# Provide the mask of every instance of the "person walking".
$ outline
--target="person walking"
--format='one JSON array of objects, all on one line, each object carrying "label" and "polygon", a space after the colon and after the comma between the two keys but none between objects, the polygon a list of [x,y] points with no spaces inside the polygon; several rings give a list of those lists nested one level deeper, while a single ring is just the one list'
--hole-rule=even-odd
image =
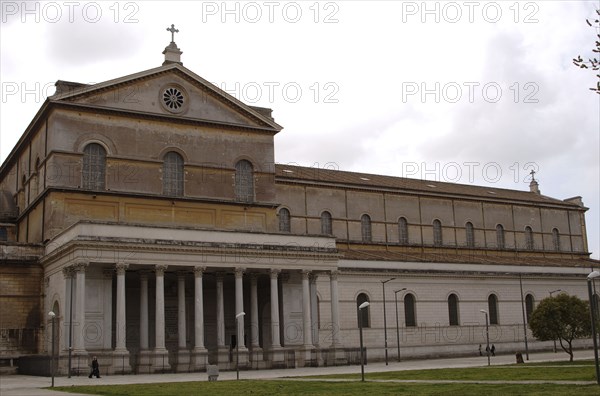
[{"label": "person walking", "polygon": [[495,351],[496,349],[494,344],[492,344],[491,349],[491,355],[494,356],[495,356]]},{"label": "person walking", "polygon": [[99,364],[96,356],[94,356],[92,360],[92,365],[91,363],[92,370],[89,376],[89,378],[93,378],[91,377],[95,376],[98,378],[102,378],[100,377],[99,368]]}]

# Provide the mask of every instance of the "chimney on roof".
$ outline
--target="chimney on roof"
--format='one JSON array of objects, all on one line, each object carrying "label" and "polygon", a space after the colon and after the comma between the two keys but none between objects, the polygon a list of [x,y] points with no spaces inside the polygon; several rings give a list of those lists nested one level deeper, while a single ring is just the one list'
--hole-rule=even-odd
[{"label": "chimney on roof", "polygon": [[167,31],[171,32],[172,37],[169,45],[165,49],[162,53],[165,55],[165,61],[163,62],[163,66],[167,64],[174,63],[178,63],[182,65],[181,58],[182,50],[181,52],[174,41],[174,34],[179,32],[179,30],[174,28],[174,24],[172,24],[171,27],[166,29]]},{"label": "chimney on roof", "polygon": [[530,173],[532,177],[532,179],[529,186],[530,188],[530,192],[538,194],[542,194],[541,193],[539,189],[539,185],[537,181],[535,179],[535,172],[533,169]]}]

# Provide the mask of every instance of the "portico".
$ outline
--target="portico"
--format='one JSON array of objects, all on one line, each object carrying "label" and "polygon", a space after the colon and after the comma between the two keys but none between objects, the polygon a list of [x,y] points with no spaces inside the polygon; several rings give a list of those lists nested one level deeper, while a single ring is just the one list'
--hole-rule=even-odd
[{"label": "portico", "polygon": [[[63,241],[71,246],[71,257],[82,255],[83,251],[76,241],[66,239],[68,233],[78,233],[76,239],[90,239],[84,234],[93,228],[96,253],[93,257],[65,261],[64,268],[74,271],[76,296],[74,324],[75,353],[81,357],[93,354],[104,357],[104,365],[108,365],[107,356],[111,356],[110,370],[117,372],[183,372],[204,370],[207,364],[218,364],[221,369],[234,368],[232,351],[239,341],[240,368],[259,368],[314,364],[314,348],[319,345],[312,332],[319,325],[315,323],[316,291],[310,281],[319,274],[328,275],[335,270],[337,257],[334,249],[326,248],[329,238],[307,237],[305,242],[295,237],[297,248],[292,253],[288,247],[283,258],[277,247],[288,242],[277,235],[264,236],[253,244],[232,243],[232,238],[242,239],[248,235],[241,233],[219,233],[223,241],[199,242],[206,237],[202,231],[182,230],[190,238],[198,238],[197,243],[191,239],[187,249],[175,248],[163,241],[158,249],[157,242],[163,230],[144,227],[144,233],[154,235],[156,239],[145,238],[143,243],[109,244],[101,234],[111,235],[133,231],[130,226],[80,223],[56,239],[55,260],[57,264],[65,259]],[[92,310],[101,303],[115,310],[114,321]],[[93,326],[101,339],[90,342],[90,319],[98,315],[104,317]],[[95,281],[96,277],[109,271],[110,288]],[[239,312],[247,312],[242,325],[236,330],[235,315]],[[124,258],[113,263],[103,252],[110,246],[112,256]],[[252,255],[240,253],[251,248]],[[65,283],[62,292],[66,296],[68,291]],[[339,323],[332,323],[332,328],[339,328]],[[285,303],[292,298],[297,304]]]}]

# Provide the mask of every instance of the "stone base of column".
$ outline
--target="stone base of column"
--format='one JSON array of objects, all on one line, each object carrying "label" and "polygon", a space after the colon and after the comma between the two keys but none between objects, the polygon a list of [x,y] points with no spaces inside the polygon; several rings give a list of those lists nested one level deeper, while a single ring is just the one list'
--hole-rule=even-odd
[{"label": "stone base of column", "polygon": [[233,356],[232,366],[233,368],[238,367],[242,370],[248,369],[249,365],[249,350],[245,347],[240,347],[239,350],[239,363],[238,360],[238,352],[235,348],[232,350]]},{"label": "stone base of column", "polygon": [[285,353],[282,347],[272,347],[269,351],[269,357],[271,364],[271,368],[275,369],[282,368],[287,368],[287,367],[285,359]]},{"label": "stone base of column", "polygon": [[229,367],[236,367],[232,365],[231,366],[230,355],[230,350],[228,346],[218,346],[217,351],[217,364],[220,370],[227,370],[231,368]]},{"label": "stone base of column", "polygon": [[256,347],[251,347],[249,355],[249,367],[253,369],[255,369],[264,368],[263,353],[263,351],[261,347],[255,346]]},{"label": "stone base of column", "polygon": [[77,350],[79,351],[74,350],[72,353],[72,376],[88,375],[91,371],[91,358],[86,350]]},{"label": "stone base of column", "polygon": [[201,371],[205,371],[208,363],[208,351],[203,348],[200,348],[192,350],[191,355],[191,360],[190,371],[196,372]]},{"label": "stone base of column", "polygon": [[151,371],[154,373],[160,373],[171,372],[171,367],[169,363],[169,359],[168,352],[165,348],[161,350],[154,350],[152,354],[152,364]]},{"label": "stone base of column", "polygon": [[331,345],[326,358],[326,362],[327,366],[336,366],[347,365],[348,362],[345,349],[340,345]]},{"label": "stone base of column", "polygon": [[153,352],[149,350],[141,350],[139,353],[139,357],[137,367],[137,374],[147,374],[152,373]]},{"label": "stone base of column", "polygon": [[305,345],[300,349],[296,351],[296,365],[299,367],[318,367],[317,350],[312,345],[308,346]]},{"label": "stone base of column", "polygon": [[132,372],[129,357],[129,353],[126,349],[124,350],[117,350],[113,351],[112,358],[112,370],[113,374],[130,374]]},{"label": "stone base of column", "polygon": [[185,349],[180,349],[177,354],[177,360],[176,364],[175,371],[179,373],[186,372],[190,372],[191,370],[191,354],[189,350]]}]

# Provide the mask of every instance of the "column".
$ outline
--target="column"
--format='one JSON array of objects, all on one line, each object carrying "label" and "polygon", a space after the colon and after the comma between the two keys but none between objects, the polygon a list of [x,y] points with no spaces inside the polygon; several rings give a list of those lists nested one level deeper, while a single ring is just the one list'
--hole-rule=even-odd
[{"label": "column", "polygon": [[308,349],[312,348],[311,316],[310,303],[310,290],[309,279],[310,271],[304,270],[302,272],[303,310],[303,337],[304,347]]},{"label": "column", "polygon": [[310,299],[311,321],[311,334],[314,346],[319,346],[319,331],[318,312],[318,308],[317,287],[316,282],[318,278],[318,275],[312,272],[309,276],[309,289]]},{"label": "column", "polygon": [[186,349],[186,322],[185,291],[185,272],[181,271],[177,273],[178,281],[178,344],[179,350]]},{"label": "column", "polygon": [[164,273],[167,267],[164,265],[157,265],[155,268],[156,297],[155,312],[155,351],[166,351],[165,344],[165,323],[164,300]]},{"label": "column", "polygon": [[113,325],[112,321],[113,313],[113,300],[112,296],[113,292],[113,280],[115,273],[114,269],[108,268],[102,270],[103,294],[104,292],[103,305],[102,310],[104,315],[103,322],[102,336],[103,342],[103,348],[110,351],[113,347],[113,341],[112,337],[113,331]]},{"label": "column", "polygon": [[340,332],[339,319],[339,308],[338,285],[338,279],[339,271],[331,271],[330,276],[330,284],[331,306],[332,335],[332,343],[331,347],[334,348],[339,347],[340,343],[340,337],[339,330]]},{"label": "column", "polygon": [[[244,270],[241,268],[235,268],[235,295],[236,299],[235,308],[236,310],[235,315],[244,312],[243,299],[243,276]],[[237,331],[237,341],[239,344],[239,350],[245,350],[246,348],[244,340],[245,339],[244,324],[244,317],[236,319]]]},{"label": "column", "polygon": [[131,369],[129,361],[129,353],[126,347],[126,286],[125,282],[126,278],[126,270],[128,265],[124,263],[117,263],[115,267],[117,276],[116,301],[116,346],[113,355],[113,369],[115,373],[122,374],[130,373]]},{"label": "column", "polygon": [[62,343],[63,348],[68,351],[72,350],[73,343],[72,332],[73,310],[72,302],[74,298],[72,294],[73,290],[74,280],[74,272],[72,267],[66,267],[62,269],[65,280],[65,292],[64,315],[65,319],[63,322],[64,328],[61,334],[65,334],[66,336]]},{"label": "column", "polygon": [[149,310],[148,289],[149,271],[140,271],[140,330],[139,328],[140,335],[140,352],[137,369],[138,373],[151,373],[151,352],[149,349]]},{"label": "column", "polygon": [[127,353],[126,344],[126,298],[125,294],[126,290],[125,283],[125,276],[128,265],[123,263],[118,263],[116,266],[117,279],[116,298],[116,345],[115,352],[122,353]]},{"label": "column", "polygon": [[149,349],[149,331],[148,333],[149,326],[148,303],[148,273],[143,270],[140,274],[140,350],[144,351]]},{"label": "column", "polygon": [[257,280],[257,274],[250,274],[251,286],[251,305],[250,309],[251,313],[250,330],[251,330],[250,343],[253,353],[260,351],[259,342],[259,322],[258,303]]},{"label": "column", "polygon": [[205,369],[207,362],[207,351],[204,345],[204,337],[203,288],[203,273],[207,267],[197,266],[194,269],[195,286],[194,319],[194,347],[192,355],[192,371],[202,371]]},{"label": "column", "polygon": [[281,348],[280,339],[279,316],[279,309],[278,286],[278,276],[281,270],[275,269],[271,269],[270,276],[270,283],[271,313],[271,347],[274,349]]},{"label": "column", "polygon": [[203,292],[203,272],[205,271],[205,267],[197,266],[194,268],[195,282],[195,345],[194,349],[198,352],[202,352],[206,351],[204,344],[204,335]]},{"label": "column", "polygon": [[229,351],[225,344],[225,331],[224,308],[223,279],[223,274],[219,272],[216,276],[216,290],[217,294],[216,298],[217,320],[217,340],[218,358],[219,368],[227,368],[229,363]]},{"label": "column", "polygon": [[87,353],[84,342],[85,309],[85,270],[89,263],[81,261],[74,264],[74,269],[76,272],[76,281],[75,316],[73,328],[74,342],[74,353],[78,355],[86,355]]},{"label": "column", "polygon": [[186,271],[180,271],[177,273],[178,285],[178,344],[177,363],[176,372],[188,372],[190,369],[190,353],[187,347],[186,304],[185,301],[185,281]]},{"label": "column", "polygon": [[155,311],[155,343],[153,369],[154,372],[162,372],[169,370],[168,353],[165,347],[165,323],[164,300],[164,273],[167,268],[167,265],[156,265],[155,268],[156,298]]}]

